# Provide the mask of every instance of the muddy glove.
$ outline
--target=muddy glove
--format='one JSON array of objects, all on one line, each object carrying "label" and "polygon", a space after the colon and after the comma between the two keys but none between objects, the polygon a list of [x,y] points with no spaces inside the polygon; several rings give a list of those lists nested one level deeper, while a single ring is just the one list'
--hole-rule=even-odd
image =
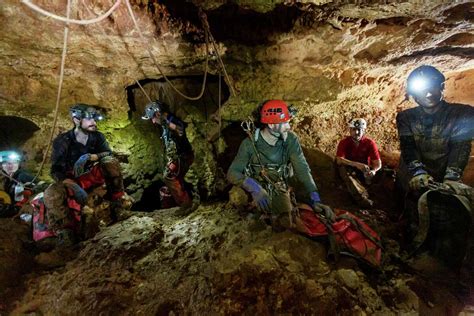
[{"label": "muddy glove", "polygon": [[79,177],[85,173],[86,173],[86,169],[85,167],[90,158],[91,155],[89,154],[85,154],[81,156],[80,156],[76,162],[75,163],[73,169],[74,175],[76,178]]},{"label": "muddy glove", "polygon": [[335,215],[333,211],[330,207],[326,205],[321,203],[321,200],[318,192],[315,191],[310,193],[310,200],[311,206],[316,213],[319,213],[324,215],[326,219],[330,222],[334,222],[335,218]]},{"label": "muddy glove", "polygon": [[420,191],[420,190],[428,187],[429,183],[434,181],[434,180],[429,174],[425,173],[423,173],[413,176],[409,182],[409,185],[410,189],[416,191]]},{"label": "muddy glove", "polygon": [[268,192],[264,189],[261,186],[255,179],[248,177],[243,181],[242,188],[244,189],[252,195],[252,197],[258,208],[260,210],[264,212],[270,212],[270,200]]}]

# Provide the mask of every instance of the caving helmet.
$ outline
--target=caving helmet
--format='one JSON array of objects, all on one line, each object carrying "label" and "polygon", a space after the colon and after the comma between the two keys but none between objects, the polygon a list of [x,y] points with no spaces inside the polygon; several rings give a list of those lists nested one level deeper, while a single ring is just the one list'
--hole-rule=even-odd
[{"label": "caving helmet", "polygon": [[11,163],[15,162],[19,163],[21,161],[22,157],[18,152],[11,150],[7,150],[9,151],[0,151],[0,163],[13,162]]},{"label": "caving helmet", "polygon": [[412,71],[409,75],[407,79],[406,88],[407,95],[415,95],[418,93],[434,88],[441,90],[445,89],[444,88],[445,76],[436,68],[432,66],[428,65],[422,65]]},{"label": "caving helmet", "polygon": [[161,114],[161,113],[163,109],[163,105],[164,105],[161,101],[157,100],[148,104],[145,108],[144,113],[141,119],[148,120],[152,119],[155,115],[157,113]]},{"label": "caving helmet", "polygon": [[79,103],[70,107],[69,112],[71,116],[71,118],[76,118],[80,120],[85,119],[93,119],[96,121],[100,121],[104,119],[104,116],[97,110],[93,107],[89,105],[80,103]]},{"label": "caving helmet", "polygon": [[260,122],[264,124],[276,124],[289,122],[289,121],[296,113],[296,109],[291,106],[288,106],[284,101],[280,100],[269,100],[264,102],[261,108],[260,113]]},{"label": "caving helmet", "polygon": [[365,119],[361,118],[355,118],[351,120],[348,126],[351,128],[366,129],[367,127],[367,123]]}]

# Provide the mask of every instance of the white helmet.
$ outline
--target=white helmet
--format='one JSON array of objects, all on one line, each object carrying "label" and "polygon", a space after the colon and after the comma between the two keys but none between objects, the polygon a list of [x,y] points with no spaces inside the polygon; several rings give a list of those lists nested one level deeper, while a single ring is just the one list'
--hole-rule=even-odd
[{"label": "white helmet", "polygon": [[365,119],[361,118],[355,118],[350,121],[349,126],[351,128],[355,128],[364,129],[364,131],[367,127],[367,123]]}]

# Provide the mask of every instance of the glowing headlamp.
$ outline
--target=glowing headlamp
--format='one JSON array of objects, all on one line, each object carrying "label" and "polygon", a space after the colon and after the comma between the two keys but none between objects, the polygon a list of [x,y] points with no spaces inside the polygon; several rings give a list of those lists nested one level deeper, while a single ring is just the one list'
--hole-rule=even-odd
[{"label": "glowing headlamp", "polygon": [[428,88],[430,87],[430,81],[425,78],[420,77],[412,80],[409,84],[409,88],[411,92],[418,93],[424,91]]},{"label": "glowing headlamp", "polygon": [[98,112],[93,111],[87,111],[83,113],[83,118],[86,119],[94,119],[96,121],[102,121],[104,118],[104,116]]},{"label": "glowing headlamp", "polygon": [[17,153],[13,151],[4,151],[0,152],[0,161],[1,163],[12,162],[20,162],[21,158],[21,156]]}]

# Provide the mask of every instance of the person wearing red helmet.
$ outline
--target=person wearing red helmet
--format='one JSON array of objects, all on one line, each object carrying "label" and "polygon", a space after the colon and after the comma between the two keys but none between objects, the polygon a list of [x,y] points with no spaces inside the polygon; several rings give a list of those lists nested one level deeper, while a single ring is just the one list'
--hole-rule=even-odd
[{"label": "person wearing red helmet", "polygon": [[290,188],[288,183],[289,177],[294,176],[302,185],[307,203],[311,205],[316,212],[321,213],[330,221],[335,218],[331,208],[321,203],[321,199],[316,185],[312,177],[310,168],[306,160],[297,136],[291,131],[290,122],[294,112],[289,109],[287,104],[281,100],[270,100],[263,103],[259,111],[259,121],[263,126],[247,133],[254,132],[252,137],[245,139],[241,144],[238,152],[227,173],[227,178],[233,185],[240,186],[252,196],[254,202],[259,210],[271,216],[273,226],[279,228],[287,228],[288,223],[284,222],[293,207],[289,192]]}]

